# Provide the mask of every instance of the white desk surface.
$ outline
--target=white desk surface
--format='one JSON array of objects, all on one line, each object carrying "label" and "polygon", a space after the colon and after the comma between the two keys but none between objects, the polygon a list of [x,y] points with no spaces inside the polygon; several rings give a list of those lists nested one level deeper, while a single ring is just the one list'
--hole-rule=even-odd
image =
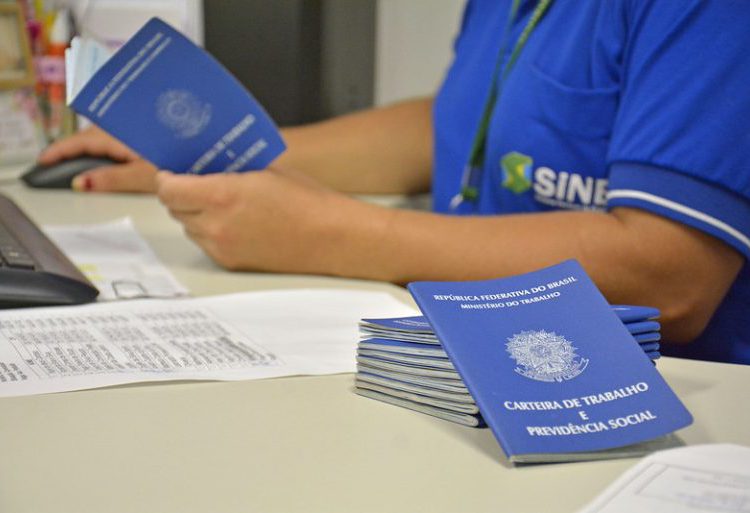
[{"label": "white desk surface", "polygon": [[[210,382],[133,385],[61,394],[0,399],[0,513],[82,513],[379,512],[575,512],[636,460],[510,467],[489,431],[467,428],[354,395],[351,374],[226,383]],[[160,257],[196,295],[293,287],[346,287],[385,290],[409,303],[405,290],[385,284],[317,277],[222,272],[186,239],[152,196],[96,195],[31,190],[6,182],[0,189],[12,197],[39,223],[99,222],[129,215]],[[686,443],[730,442],[750,445],[750,409],[746,398],[750,385],[750,367],[664,358],[657,366],[695,416],[695,424],[679,433]]]}]

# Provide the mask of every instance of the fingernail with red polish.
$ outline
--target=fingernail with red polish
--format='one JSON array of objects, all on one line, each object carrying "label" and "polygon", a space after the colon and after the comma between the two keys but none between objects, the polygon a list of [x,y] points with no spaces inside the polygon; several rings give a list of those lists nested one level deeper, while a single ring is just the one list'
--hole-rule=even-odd
[{"label": "fingernail with red polish", "polygon": [[87,192],[93,190],[93,181],[91,177],[87,175],[79,175],[74,178],[71,184],[71,188],[76,191]]}]

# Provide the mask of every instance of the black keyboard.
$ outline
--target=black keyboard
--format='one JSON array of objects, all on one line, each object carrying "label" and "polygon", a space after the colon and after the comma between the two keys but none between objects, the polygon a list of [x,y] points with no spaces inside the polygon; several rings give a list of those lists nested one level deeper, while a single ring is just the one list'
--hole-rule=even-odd
[{"label": "black keyboard", "polygon": [[99,292],[54,244],[23,212],[13,201],[0,194],[0,308],[12,308],[34,306],[79,304],[94,301]]}]

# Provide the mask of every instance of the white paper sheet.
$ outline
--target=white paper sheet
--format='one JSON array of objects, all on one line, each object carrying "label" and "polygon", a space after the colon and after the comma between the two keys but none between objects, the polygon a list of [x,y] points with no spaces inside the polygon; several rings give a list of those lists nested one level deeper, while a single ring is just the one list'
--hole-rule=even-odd
[{"label": "white paper sheet", "polygon": [[305,374],[331,374],[355,371],[355,352],[358,339],[359,318],[415,315],[415,311],[382,292],[321,289],[243,293],[194,299],[172,300],[152,299],[92,304],[81,306],[0,311],[0,397],[65,391],[136,382],[192,379],[221,380],[241,380]]},{"label": "white paper sheet", "polygon": [[138,233],[128,217],[110,222],[84,225],[52,225],[44,227],[44,231],[79,268],[100,291],[99,300],[181,297],[190,293],[160,261],[148,244]]},{"label": "white paper sheet", "polygon": [[626,472],[579,513],[686,513],[717,512],[750,513],[750,448],[729,444],[708,444],[661,451],[648,456]]},{"label": "white paper sheet", "polygon": [[76,36],[72,40],[70,46],[65,52],[66,90],[66,103],[69,104],[77,95],[99,68],[104,65],[114,52],[114,50],[89,37]]}]

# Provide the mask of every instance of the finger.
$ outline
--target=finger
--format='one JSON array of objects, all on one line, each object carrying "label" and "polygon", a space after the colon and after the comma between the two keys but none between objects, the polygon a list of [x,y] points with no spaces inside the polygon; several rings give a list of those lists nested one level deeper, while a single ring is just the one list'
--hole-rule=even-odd
[{"label": "finger", "polygon": [[205,236],[200,232],[194,231],[186,227],[184,231],[187,236],[204,251],[204,253],[216,263],[228,269],[230,268],[224,255],[214,240]]},{"label": "finger", "polygon": [[41,164],[48,164],[82,155],[105,156],[124,161],[138,158],[136,154],[123,144],[99,129],[89,128],[53,143],[40,154],[38,159]]},{"label": "finger", "polygon": [[218,250],[214,241],[205,235],[201,230],[197,229],[190,225],[185,225],[183,230],[187,237],[200,247],[208,256],[215,260],[218,253]]},{"label": "finger", "polygon": [[213,244],[210,238],[209,238],[199,229],[195,227],[191,224],[183,225],[183,230],[188,237],[199,245],[204,248],[208,245]]},{"label": "finger", "polygon": [[150,163],[141,159],[110,166],[105,166],[88,171],[77,176],[72,183],[72,188],[78,191],[101,192],[155,192],[156,188],[155,180],[156,168]]},{"label": "finger", "polygon": [[43,164],[48,164],[83,154],[87,152],[91,144],[90,140],[93,136],[88,131],[83,131],[57,141],[52,144],[42,151],[37,160]]},{"label": "finger", "polygon": [[184,225],[189,226],[198,221],[197,217],[204,211],[200,210],[189,210],[191,211],[180,210],[168,209],[170,216]]},{"label": "finger", "polygon": [[207,237],[206,232],[204,228],[205,216],[203,212],[198,210],[189,212],[176,210],[167,208],[168,213],[172,218],[181,223],[185,232],[193,238],[196,237]]},{"label": "finger", "polygon": [[203,210],[206,206],[216,204],[217,198],[222,196],[227,189],[225,185],[227,177],[215,175],[208,176],[180,175],[164,172],[160,172],[156,178],[157,193],[161,202],[172,211],[183,212],[193,212]]}]

